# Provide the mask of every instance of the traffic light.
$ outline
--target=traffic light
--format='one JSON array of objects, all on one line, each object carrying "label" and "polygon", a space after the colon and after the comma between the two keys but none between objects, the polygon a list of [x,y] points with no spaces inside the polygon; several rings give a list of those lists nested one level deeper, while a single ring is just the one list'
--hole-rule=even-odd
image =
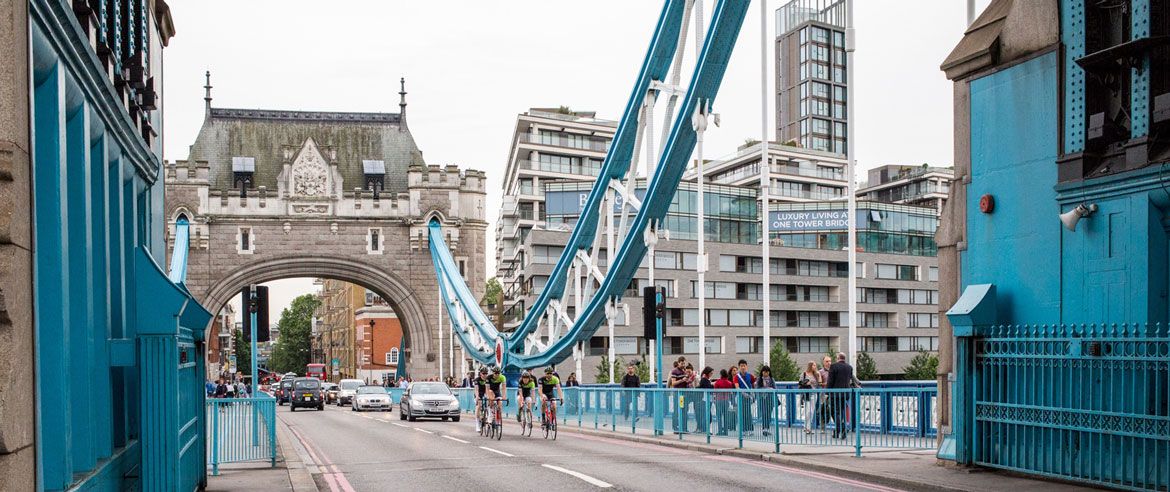
[{"label": "traffic light", "polygon": [[257,342],[267,342],[270,338],[268,312],[268,287],[260,285],[254,287],[256,292],[256,299],[252,300],[249,287],[244,287],[241,292],[242,298],[241,308],[243,321],[243,337],[246,342],[251,342],[251,313],[255,312],[257,316]]},{"label": "traffic light", "polygon": [[660,319],[664,320],[663,329],[663,337],[666,333],[665,319],[666,309],[664,291],[660,303],[657,288],[648,286],[643,288],[643,308],[644,330],[644,338],[648,340],[656,339],[657,335],[657,320]]}]

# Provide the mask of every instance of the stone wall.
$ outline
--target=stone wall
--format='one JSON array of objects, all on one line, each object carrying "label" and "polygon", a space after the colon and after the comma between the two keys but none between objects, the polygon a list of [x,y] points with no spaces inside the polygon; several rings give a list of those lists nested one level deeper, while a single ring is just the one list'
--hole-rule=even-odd
[{"label": "stone wall", "polygon": [[33,490],[35,470],[34,370],[32,278],[31,198],[28,96],[28,2],[0,2],[0,45],[6,48],[0,52],[0,417],[0,477],[4,477],[4,490]]},{"label": "stone wall", "polygon": [[[328,277],[359,284],[378,293],[392,305],[403,324],[411,356],[409,370],[413,377],[438,376],[438,291],[425,228],[431,217],[441,218],[454,257],[466,261],[468,282],[478,297],[483,294],[486,271],[485,258],[484,184],[483,173],[433,166],[410,168],[408,193],[399,195],[395,207],[382,207],[389,199],[374,202],[372,197],[334,197],[319,201],[328,208],[322,214],[297,214],[292,206],[299,201],[294,197],[268,196],[261,207],[258,197],[241,202],[238,194],[229,196],[226,209],[208,186],[203,163],[168,165],[166,203],[168,220],[172,223],[180,209],[190,212],[194,221],[186,285],[209,310],[217,311],[245,285],[292,277]],[[370,228],[381,228],[381,251],[370,251]],[[240,228],[248,228],[252,242],[250,251],[240,250]]]}]

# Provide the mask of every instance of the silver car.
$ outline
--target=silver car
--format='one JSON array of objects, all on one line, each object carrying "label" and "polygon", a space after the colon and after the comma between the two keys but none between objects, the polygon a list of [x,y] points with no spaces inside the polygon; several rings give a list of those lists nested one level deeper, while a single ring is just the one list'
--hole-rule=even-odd
[{"label": "silver car", "polygon": [[435,382],[420,382],[410,384],[402,395],[399,406],[400,410],[400,419],[412,421],[422,417],[435,418],[440,418],[445,421],[450,419],[456,422],[460,420],[460,408],[459,403],[446,384]]},{"label": "silver car", "polygon": [[354,395],[351,398],[353,411],[363,411],[368,410],[389,411],[391,408],[391,400],[386,390],[382,386],[365,385],[357,388]]}]

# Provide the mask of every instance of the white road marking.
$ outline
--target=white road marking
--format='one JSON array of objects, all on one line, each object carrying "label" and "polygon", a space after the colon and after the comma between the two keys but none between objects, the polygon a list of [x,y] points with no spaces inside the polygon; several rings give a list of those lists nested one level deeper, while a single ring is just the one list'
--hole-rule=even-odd
[{"label": "white road marking", "polygon": [[514,455],[512,454],[501,451],[494,449],[482,446],[479,446],[479,448],[505,456],[510,457],[514,457]]},{"label": "white road marking", "polygon": [[410,427],[408,426],[400,423],[394,422],[390,422],[394,425],[405,428]]},{"label": "white road marking", "polygon": [[600,488],[609,488],[613,485],[582,473],[549,464],[542,464],[541,466],[563,473],[573,476]]},{"label": "white road marking", "polygon": [[420,428],[415,427],[414,430],[421,432],[423,432],[429,434],[433,434],[433,432]]},{"label": "white road marking", "polygon": [[469,441],[467,441],[450,436],[445,435],[441,437],[451,440],[461,443],[465,444],[469,444]]}]

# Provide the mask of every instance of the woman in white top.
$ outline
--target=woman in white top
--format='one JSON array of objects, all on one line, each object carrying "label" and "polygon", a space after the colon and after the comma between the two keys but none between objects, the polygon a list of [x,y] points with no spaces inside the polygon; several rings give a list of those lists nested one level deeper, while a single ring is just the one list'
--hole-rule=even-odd
[{"label": "woman in white top", "polygon": [[[812,428],[815,418],[815,414],[819,401],[819,394],[806,393],[799,396],[804,405],[804,431],[807,435],[813,433]],[[798,385],[799,389],[818,389],[824,386],[822,379],[815,362],[810,361],[807,365],[805,371],[801,374]]]}]

